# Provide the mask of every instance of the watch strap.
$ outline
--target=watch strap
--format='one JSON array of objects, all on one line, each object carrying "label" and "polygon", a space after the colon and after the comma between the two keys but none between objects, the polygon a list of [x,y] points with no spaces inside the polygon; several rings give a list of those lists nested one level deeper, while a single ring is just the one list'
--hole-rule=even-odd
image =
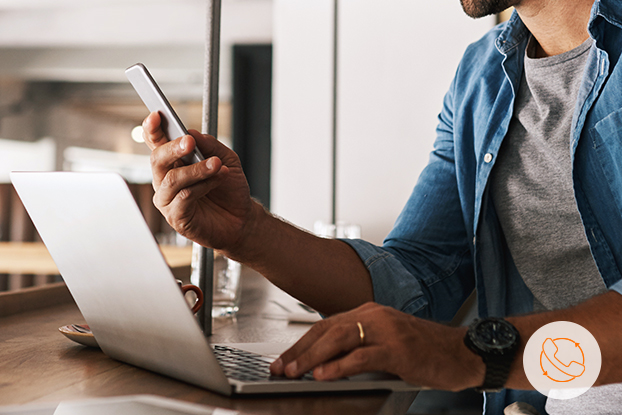
[{"label": "watch strap", "polygon": [[514,355],[508,356],[488,356],[486,357],[482,356],[482,359],[486,367],[484,382],[480,387],[475,388],[476,391],[481,392],[498,392],[503,389],[509,375],[510,369]]}]

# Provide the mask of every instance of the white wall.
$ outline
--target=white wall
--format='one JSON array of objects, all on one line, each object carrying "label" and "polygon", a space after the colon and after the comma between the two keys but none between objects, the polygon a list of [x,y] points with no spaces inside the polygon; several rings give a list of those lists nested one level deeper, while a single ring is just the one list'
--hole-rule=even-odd
[{"label": "white wall", "polygon": [[331,153],[332,109],[332,0],[274,0],[273,89],[273,101],[271,210],[294,223],[311,230],[315,219],[329,219],[331,210],[331,173],[332,157]]},{"label": "white wall", "polygon": [[495,19],[473,20],[464,14],[458,0],[392,0],[383,2],[381,7],[374,0],[341,0],[339,71],[338,90],[338,184],[337,215],[339,219],[362,224],[363,237],[379,244],[389,231],[407,199],[431,151],[442,101],[466,46],[477,39],[493,26]]},{"label": "white wall", "polygon": [[[382,2],[367,0],[340,0],[339,28],[337,219],[360,224],[363,238],[380,244],[400,212],[428,158],[435,135],[435,128],[442,101],[464,49],[493,26],[494,18],[473,20],[464,15],[458,0],[386,0]],[[330,220],[330,164],[330,135],[331,87],[332,44],[329,38],[332,31],[332,0],[308,2],[301,0],[275,0],[275,72],[273,142],[273,196],[271,205],[276,213],[307,229],[312,229],[314,220]]]}]

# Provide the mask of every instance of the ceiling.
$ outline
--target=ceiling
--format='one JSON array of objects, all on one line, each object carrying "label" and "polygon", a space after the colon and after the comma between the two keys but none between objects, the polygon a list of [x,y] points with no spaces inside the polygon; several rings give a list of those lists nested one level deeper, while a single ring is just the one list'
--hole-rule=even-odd
[{"label": "ceiling", "polygon": [[[0,9],[5,10],[38,9],[48,8],[49,9],[78,8],[82,7],[114,5],[135,4],[141,4],[145,5],[157,3],[171,3],[170,1],[156,0],[90,0],[86,3],[81,0],[4,0],[0,0]],[[178,3],[186,2],[197,3],[201,2],[203,0],[177,0]]]},{"label": "ceiling", "polygon": [[[127,67],[137,62],[145,63],[160,83],[183,84],[190,87],[176,89],[178,93],[200,95],[203,78],[206,0],[0,0],[0,76],[26,80],[76,82],[126,82],[123,71]],[[230,96],[230,46],[235,43],[261,43],[272,42],[272,0],[223,0],[221,27],[221,96]]]}]

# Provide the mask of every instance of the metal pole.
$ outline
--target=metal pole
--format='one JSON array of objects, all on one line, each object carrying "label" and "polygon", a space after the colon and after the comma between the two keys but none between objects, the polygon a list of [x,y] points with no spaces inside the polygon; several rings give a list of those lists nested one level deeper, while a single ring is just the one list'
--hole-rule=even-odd
[{"label": "metal pole", "polygon": [[218,111],[218,104],[219,100],[218,93],[219,80],[220,34],[221,4],[221,0],[207,0],[207,25],[205,57],[204,89],[203,102],[203,112],[202,129],[204,133],[217,137]]},{"label": "metal pole", "polygon": [[338,93],[337,89],[338,75],[338,21],[339,17],[338,13],[339,9],[339,4],[338,0],[334,0],[333,7],[333,64],[332,107],[332,178],[331,223],[337,225],[337,153],[338,149],[337,142],[337,123],[338,119],[337,115]]},{"label": "metal pole", "polygon": [[[207,17],[205,51],[205,61],[202,126],[202,133],[217,137],[218,111],[219,54],[220,46],[220,34],[221,0],[207,0]],[[194,243],[193,248],[193,259],[192,280],[199,280],[199,286],[204,293],[205,300],[202,309],[198,312],[199,322],[205,335],[209,337],[212,333],[213,273],[214,263],[213,250]]]}]

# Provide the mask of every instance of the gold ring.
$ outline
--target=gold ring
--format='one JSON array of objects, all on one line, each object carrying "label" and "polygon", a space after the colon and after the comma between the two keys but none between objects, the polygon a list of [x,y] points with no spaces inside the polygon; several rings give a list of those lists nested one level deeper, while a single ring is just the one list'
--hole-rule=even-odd
[{"label": "gold ring", "polygon": [[365,342],[365,333],[362,324],[359,322],[357,322],[357,324],[359,331],[360,341],[360,345],[361,347],[364,346]]}]

